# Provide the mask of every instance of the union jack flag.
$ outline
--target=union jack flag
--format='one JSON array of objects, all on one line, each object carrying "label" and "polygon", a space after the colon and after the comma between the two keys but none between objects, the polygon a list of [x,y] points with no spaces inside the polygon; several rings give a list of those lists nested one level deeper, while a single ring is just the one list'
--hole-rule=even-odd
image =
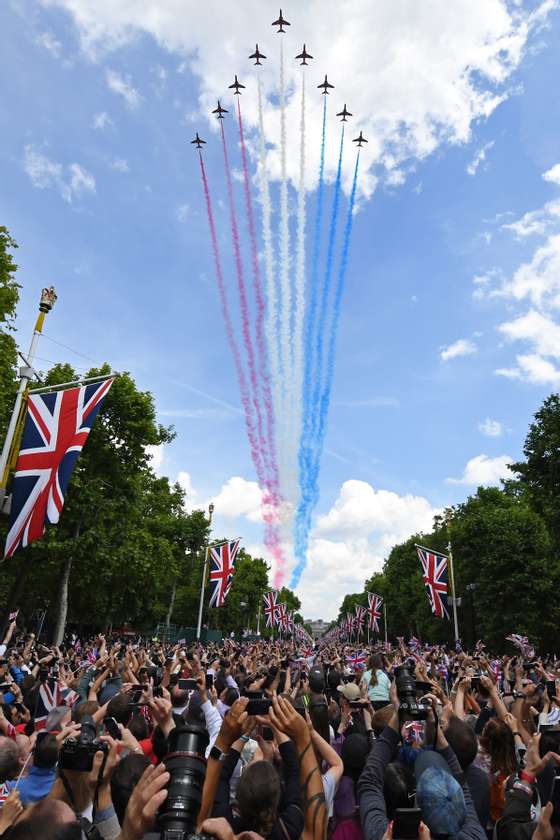
[{"label": "union jack flag", "polygon": [[27,404],[27,414],[13,484],[10,525],[5,548],[5,558],[12,556],[17,549],[25,547],[43,536],[47,522],[54,524],[58,523],[64,503],[64,497],[74,466],[91,430],[93,423],[114,380],[107,379],[101,382],[80,386],[57,392],[30,395]]},{"label": "union jack flag", "polygon": [[416,545],[417,552],[421,563],[423,574],[423,581],[427,591],[432,613],[439,618],[449,618],[447,601],[448,581],[448,556]]},{"label": "union jack flag", "polygon": [[210,607],[223,607],[230,590],[233,576],[235,570],[234,566],[239,547],[240,539],[208,547],[210,559],[210,572],[209,581],[211,592],[209,604]]},{"label": "union jack flag", "polygon": [[377,594],[368,592],[368,604],[369,624],[369,628],[379,634],[379,619],[381,618],[383,603],[383,598]]},{"label": "union jack flag", "polygon": [[286,606],[282,603],[277,604],[277,612],[276,621],[281,631],[286,628],[285,627],[287,619],[287,611],[288,613]]},{"label": "union jack flag", "polygon": [[276,614],[279,608],[279,605],[277,601],[278,594],[276,590],[271,590],[263,595],[264,605],[264,611],[266,619],[266,627],[273,628],[276,622]]},{"label": "union jack flag", "polygon": [[347,664],[355,669],[362,669],[366,663],[368,657],[367,652],[362,650],[354,653],[349,656],[346,656],[346,660]]},{"label": "union jack flag", "polygon": [[355,613],[356,613],[354,621],[358,633],[361,633],[363,628],[364,620],[366,612],[366,608],[360,605],[355,604]]},{"label": "union jack flag", "polygon": [[34,723],[34,727],[36,731],[44,729],[48,715],[55,708],[65,705],[70,707],[80,697],[77,693],[64,686],[58,682],[48,681],[40,685],[35,706]]}]

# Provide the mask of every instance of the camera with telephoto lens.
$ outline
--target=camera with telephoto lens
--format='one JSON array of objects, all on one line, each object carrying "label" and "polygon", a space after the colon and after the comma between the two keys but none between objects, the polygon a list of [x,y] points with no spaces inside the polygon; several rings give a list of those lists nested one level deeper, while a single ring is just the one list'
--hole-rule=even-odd
[{"label": "camera with telephoto lens", "polygon": [[426,720],[431,707],[429,703],[418,701],[416,695],[416,682],[414,677],[406,665],[402,665],[395,668],[394,672],[399,703],[399,719],[401,724],[406,721],[415,721]]},{"label": "camera with telephoto lens", "polygon": [[81,729],[78,737],[70,737],[65,740],[60,751],[59,760],[59,767],[65,770],[71,770],[87,772],[91,771],[95,754],[100,751],[104,753],[104,763],[110,746],[97,738],[97,729],[92,717],[88,715],[84,715],[81,721]]},{"label": "camera with telephoto lens", "polygon": [[164,761],[167,771],[171,774],[167,789],[168,794],[158,813],[158,825],[161,840],[206,840],[206,835],[196,834],[196,824],[201,803],[206,770],[206,762],[205,753],[209,743],[208,733],[205,728],[190,724],[183,724],[170,731],[168,742],[169,751]]}]

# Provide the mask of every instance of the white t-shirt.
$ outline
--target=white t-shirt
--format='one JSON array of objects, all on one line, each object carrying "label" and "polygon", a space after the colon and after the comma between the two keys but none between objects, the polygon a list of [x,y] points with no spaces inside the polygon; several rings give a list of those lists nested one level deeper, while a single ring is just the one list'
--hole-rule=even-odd
[{"label": "white t-shirt", "polygon": [[322,774],[322,780],[326,804],[328,811],[329,820],[333,815],[333,810],[334,800],[337,789],[337,785],[334,776],[328,773]]}]

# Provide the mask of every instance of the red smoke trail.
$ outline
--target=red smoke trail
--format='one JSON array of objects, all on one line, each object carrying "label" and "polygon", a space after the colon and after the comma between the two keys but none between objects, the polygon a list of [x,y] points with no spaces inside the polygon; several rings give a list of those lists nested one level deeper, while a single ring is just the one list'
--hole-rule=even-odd
[{"label": "red smoke trail", "polygon": [[229,161],[223,120],[221,123],[221,132],[230,215],[233,245],[241,314],[243,342],[247,356],[249,375],[252,391],[252,401],[257,422],[258,440],[258,463],[255,464],[260,485],[266,486],[263,462],[266,449],[260,403],[258,397],[258,383],[255,362],[255,358],[250,329],[250,317],[241,254],[232,179]]},{"label": "red smoke trail", "polygon": [[244,181],[245,200],[251,249],[251,254],[253,274],[253,286],[255,295],[257,315],[256,322],[256,333],[259,362],[259,370],[262,386],[266,416],[267,436],[267,450],[265,462],[270,472],[268,477],[269,489],[272,503],[277,505],[279,496],[278,485],[278,468],[276,458],[274,430],[274,415],[270,385],[270,381],[266,364],[267,354],[264,329],[265,307],[260,275],[257,240],[250,186],[250,177],[240,104],[238,99],[238,117]]},{"label": "red smoke trail", "polygon": [[217,235],[208,182],[201,151],[199,153],[200,165],[205,197],[213,251],[218,289],[222,312],[226,327],[226,334],[233,357],[239,384],[252,458],[256,468],[260,461],[259,457],[256,432],[251,414],[248,385],[243,368],[239,349],[236,342],[232,321],[226,294],[223,272],[221,262]]},{"label": "red smoke trail", "polygon": [[[241,359],[240,351],[237,345],[226,293],[217,235],[208,182],[202,155],[199,153],[200,164],[213,250],[218,288],[221,306],[226,327],[226,333],[233,357],[238,378],[252,458],[260,485],[264,486],[262,471],[262,465],[257,437],[257,432],[251,410],[249,390]],[[277,568],[281,568],[283,564],[283,555],[277,530],[276,515],[265,511],[263,516],[265,524],[265,544],[275,558]],[[233,191],[227,156],[224,131],[222,126],[222,136],[224,147],[224,155],[228,180],[228,191],[233,200]],[[236,247],[236,263],[239,256],[239,266],[241,266],[237,226],[235,223],[234,240]]]}]

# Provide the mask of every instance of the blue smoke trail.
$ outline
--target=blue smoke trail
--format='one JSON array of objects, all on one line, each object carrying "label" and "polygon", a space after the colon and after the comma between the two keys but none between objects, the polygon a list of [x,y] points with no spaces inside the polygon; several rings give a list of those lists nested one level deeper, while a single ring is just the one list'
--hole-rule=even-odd
[{"label": "blue smoke trail", "polygon": [[348,264],[350,241],[353,222],[353,212],[355,203],[360,152],[358,150],[354,173],[351,193],[344,233],[341,257],[335,290],[332,322],[328,345],[326,379],[325,385],[321,395],[319,416],[317,472],[318,479],[318,469],[326,431],[332,384],[334,373],[334,365],[337,333],[340,316],[342,298]]},{"label": "blue smoke trail", "polygon": [[294,541],[296,556],[303,557],[304,563],[305,540],[302,544],[302,537],[305,532],[302,528],[304,511],[306,507],[308,460],[309,443],[312,438],[313,421],[312,414],[312,387],[314,330],[318,305],[319,281],[319,261],[324,200],[324,170],[325,158],[327,101],[326,96],[324,100],[317,206],[313,240],[314,240],[309,296],[309,303],[306,315],[304,358],[304,378],[301,396],[303,424],[300,431],[299,468],[300,499],[296,516]]},{"label": "blue smoke trail", "polygon": [[322,134],[316,216],[314,229],[312,265],[309,294],[309,304],[305,320],[304,378],[301,396],[303,424],[300,433],[300,445],[298,458],[299,472],[300,498],[296,515],[294,539],[294,548],[298,562],[299,576],[304,567],[307,542],[305,524],[305,512],[308,506],[307,493],[308,452],[313,429],[312,408],[312,385],[314,330],[318,303],[319,281],[319,262],[324,196],[324,176],[326,129],[327,97],[324,96]]},{"label": "blue smoke trail", "polygon": [[[319,444],[320,407],[322,386],[324,354],[324,336],[327,318],[329,296],[331,285],[338,213],[340,201],[344,139],[344,125],[342,128],[337,173],[329,232],[325,276],[320,300],[319,315],[315,335],[315,358],[311,357],[309,385],[311,395],[304,384],[304,398],[308,404],[305,427],[300,451],[301,489],[301,498],[296,516],[294,540],[297,563],[292,574],[292,585],[296,585],[305,566],[310,525],[312,511],[318,500],[318,485],[319,461],[321,448]],[[318,255],[314,261],[313,271],[317,271]],[[308,337],[313,354],[313,336]],[[314,326],[316,307],[311,324]]]}]

